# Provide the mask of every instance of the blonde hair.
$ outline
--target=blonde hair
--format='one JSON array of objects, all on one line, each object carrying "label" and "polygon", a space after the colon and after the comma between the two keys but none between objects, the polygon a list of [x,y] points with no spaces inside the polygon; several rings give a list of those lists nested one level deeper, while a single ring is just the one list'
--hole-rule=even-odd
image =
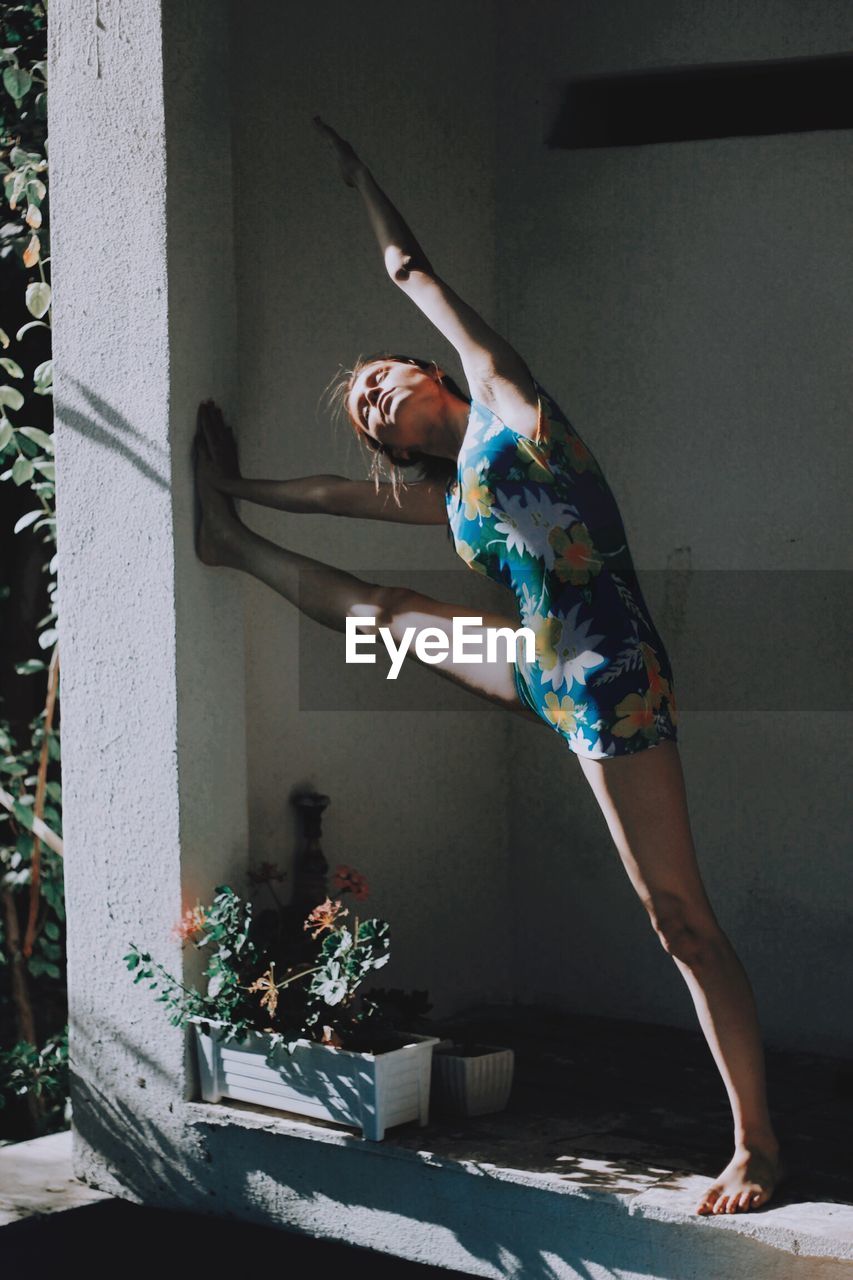
[{"label": "blonde hair", "polygon": [[[355,431],[362,450],[366,449],[365,460],[369,462],[368,476],[373,480],[378,493],[384,463],[390,478],[393,500],[400,506],[400,489],[405,479],[404,471],[419,467],[422,479],[450,481],[457,476],[456,462],[411,449],[407,461],[396,457],[390,447],[368,435],[363,425],[349,410],[347,401],[356,379],[365,367],[379,361],[390,361],[415,365],[426,371],[434,366],[434,362],[411,356],[381,351],[369,356],[359,356],[352,369],[345,369],[334,375],[323,396],[334,417],[348,421]],[[470,404],[470,399],[449,375],[444,374],[441,381],[454,394]]]}]

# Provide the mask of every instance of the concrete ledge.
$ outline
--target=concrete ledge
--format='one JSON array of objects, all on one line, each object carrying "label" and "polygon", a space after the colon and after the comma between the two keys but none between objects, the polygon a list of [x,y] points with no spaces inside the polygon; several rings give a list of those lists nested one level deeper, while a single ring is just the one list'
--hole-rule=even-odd
[{"label": "concrete ledge", "polygon": [[[215,1104],[188,1102],[184,1116],[204,1144],[212,1164],[229,1158],[233,1192],[219,1209],[229,1217],[253,1218],[248,1204],[253,1184],[274,1178],[287,1195],[286,1230],[372,1249],[387,1255],[480,1276],[551,1280],[666,1277],[672,1280],[762,1280],[837,1280],[850,1275],[853,1256],[853,1206],[832,1202],[782,1203],[748,1215],[698,1217],[691,1210],[707,1178],[623,1158],[603,1159],[566,1152],[566,1173],[547,1173],[483,1159],[459,1159],[445,1153],[453,1132],[444,1126],[401,1125],[376,1144],[341,1126],[317,1123],[241,1103]],[[0,1226],[112,1198],[72,1177],[71,1130],[0,1149]],[[261,1131],[270,1138],[262,1166],[242,1168],[240,1131]],[[198,1207],[219,1216],[210,1202]]]},{"label": "concrete ledge", "polygon": [[[443,1115],[433,1106],[428,1126],[398,1125],[378,1144],[347,1127],[226,1099],[213,1105],[192,1098],[174,1103],[183,1149],[193,1150],[193,1164],[168,1159],[156,1127],[139,1134],[117,1127],[112,1136],[125,1152],[122,1165],[103,1179],[79,1157],[75,1166],[89,1186],[72,1178],[70,1132],[0,1150],[0,1202],[7,1220],[53,1211],[106,1192],[135,1204],[201,1213],[226,1223],[258,1224],[315,1239],[359,1246],[382,1256],[465,1274],[515,1280],[836,1280],[853,1275],[853,1178],[839,1134],[846,1132],[852,1064],[845,1060],[768,1050],[771,1099],[790,1173],[767,1207],[744,1215],[698,1216],[694,1205],[729,1157],[730,1115],[715,1066],[698,1032],[517,1008],[460,1015],[435,1030],[515,1048],[516,1074],[506,1110],[471,1120]],[[156,1150],[162,1160],[158,1199],[134,1170]],[[84,1155],[91,1110],[81,1106],[76,1137]]]},{"label": "concrete ledge", "polygon": [[0,1148],[0,1227],[29,1217],[53,1213],[112,1198],[74,1178],[72,1170],[72,1134],[70,1129],[58,1133]]},{"label": "concrete ledge", "polygon": [[[452,1156],[453,1129],[441,1124],[398,1126],[380,1143],[368,1142],[353,1131],[235,1102],[212,1104],[187,1102],[186,1117],[205,1137],[214,1162],[237,1129],[261,1130],[269,1135],[271,1161],[263,1166],[266,1179],[286,1174],[290,1227],[481,1276],[556,1277],[692,1277],[713,1280],[771,1277],[775,1280],[828,1280],[850,1275],[853,1262],[853,1206],[836,1202],[780,1203],[752,1213],[716,1217],[695,1215],[694,1206],[709,1178],[618,1156],[609,1159],[579,1154],[566,1144],[564,1173],[546,1173],[504,1161],[498,1148],[473,1160]],[[558,1120],[547,1140],[561,1142]],[[310,1157],[298,1148],[307,1141],[313,1146]],[[516,1156],[525,1144],[519,1130]]]}]

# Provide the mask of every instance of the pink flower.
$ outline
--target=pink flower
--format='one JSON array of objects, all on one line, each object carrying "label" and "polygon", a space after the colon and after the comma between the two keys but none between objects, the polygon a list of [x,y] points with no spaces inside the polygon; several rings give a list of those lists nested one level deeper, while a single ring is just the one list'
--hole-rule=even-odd
[{"label": "pink flower", "polygon": [[369,887],[365,876],[353,868],[342,864],[335,869],[332,882],[333,889],[338,892],[350,892],[358,900],[364,900],[369,894]]},{"label": "pink flower", "polygon": [[207,922],[204,909],[199,905],[186,911],[179,922],[173,926],[172,933],[183,941],[194,940],[196,936],[204,930]]},{"label": "pink flower", "polygon": [[327,929],[334,929],[339,918],[348,915],[348,911],[343,908],[340,901],[333,902],[327,897],[325,901],[313,909],[304,922],[303,929],[307,930],[313,928],[312,939],[316,939],[320,933]]}]

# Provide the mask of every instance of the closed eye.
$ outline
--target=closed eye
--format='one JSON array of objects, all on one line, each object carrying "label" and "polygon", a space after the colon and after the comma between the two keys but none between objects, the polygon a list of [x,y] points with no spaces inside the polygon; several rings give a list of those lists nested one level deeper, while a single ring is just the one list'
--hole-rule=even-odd
[{"label": "closed eye", "polygon": [[[363,406],[361,410],[361,419],[365,426],[368,425],[368,417],[370,408],[370,404],[365,395]],[[390,367],[390,365],[386,365],[375,375],[377,382],[385,375]]]}]

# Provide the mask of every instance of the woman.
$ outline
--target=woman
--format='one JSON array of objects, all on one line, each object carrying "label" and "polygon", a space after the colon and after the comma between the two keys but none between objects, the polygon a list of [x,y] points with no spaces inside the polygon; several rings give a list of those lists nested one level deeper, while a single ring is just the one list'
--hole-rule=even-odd
[{"label": "woman", "polygon": [[[657,936],[684,978],[731,1103],[734,1128],[733,1158],[695,1206],[698,1213],[739,1212],[766,1204],[781,1174],[778,1145],[767,1108],[763,1054],[753,995],[746,975],[711,907],[697,866],[678,747],[671,666],[639,588],[616,502],[594,457],[519,355],[436,275],[415,238],[349,144],[317,116],[314,123],[338,157],[343,179],[361,193],[389,275],[456,348],[473,395],[470,400],[438,366],[409,356],[379,355],[359,362],[339,389],[352,424],[368,449],[392,465],[392,483],[353,481],[328,474],[274,482],[242,478],[233,437],[210,401],[200,406],[195,471],[200,505],[197,551],[203,562],[250,572],[325,626],[344,632],[348,618],[369,614],[400,643],[407,628],[437,628],[451,639],[453,619],[471,612],[408,589],[380,586],[272,544],[244,526],[234,513],[233,497],[281,509],[449,526],[464,562],[513,590],[517,609],[483,614],[483,638],[490,627],[518,628],[519,616],[536,636],[534,660],[519,643],[516,662],[505,654],[480,663],[454,662],[451,654],[430,669],[558,734],[577,757],[603,813],[620,856]],[[427,478],[411,486],[400,483],[400,471],[417,465]]]}]

